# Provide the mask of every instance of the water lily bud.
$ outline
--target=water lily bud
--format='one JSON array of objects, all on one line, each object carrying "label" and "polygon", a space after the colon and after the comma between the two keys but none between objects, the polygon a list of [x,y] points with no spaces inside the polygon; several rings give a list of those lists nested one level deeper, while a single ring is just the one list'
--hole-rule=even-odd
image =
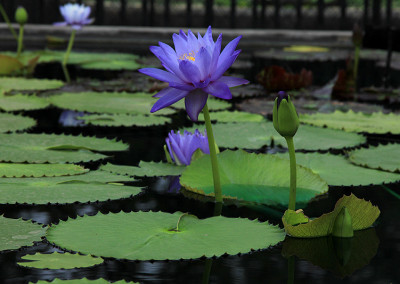
[{"label": "water lily bud", "polygon": [[332,236],[336,237],[349,238],[353,237],[354,233],[352,225],[352,220],[351,216],[346,207],[343,207],[336,217],[334,223],[332,232]]},{"label": "water lily bud", "polygon": [[357,23],[355,23],[353,27],[352,41],[353,41],[354,46],[356,46],[360,47],[362,45],[363,35],[363,31],[359,24]]},{"label": "water lily bud", "polygon": [[15,15],[15,19],[18,24],[23,25],[28,21],[28,14],[25,8],[21,6],[19,6],[16,10]]},{"label": "water lily bud", "polygon": [[273,111],[273,123],[274,127],[278,133],[284,137],[293,137],[296,133],[299,126],[299,119],[295,107],[291,101],[290,96],[286,94],[287,93],[282,91],[278,93],[278,96],[275,100]]}]

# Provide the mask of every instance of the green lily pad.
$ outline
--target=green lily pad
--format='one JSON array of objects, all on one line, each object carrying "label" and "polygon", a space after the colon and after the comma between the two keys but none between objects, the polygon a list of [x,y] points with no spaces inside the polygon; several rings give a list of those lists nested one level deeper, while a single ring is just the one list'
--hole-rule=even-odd
[{"label": "green lily pad", "polygon": [[[392,183],[400,180],[400,174],[385,172],[377,170],[365,168],[353,165],[351,162],[344,157],[340,155],[313,153],[296,153],[296,162],[298,164],[311,169],[315,173],[319,174],[329,185],[338,186],[364,186],[373,184]],[[282,154],[275,154],[286,159],[289,159],[287,152]]]},{"label": "green lily pad", "polygon": [[[55,284],[107,284],[111,283],[116,284],[138,284],[138,282],[127,282],[123,280],[118,281],[114,282],[110,282],[110,281],[104,279],[100,279],[92,280],[85,278],[79,279],[67,280],[57,279],[57,278],[50,282],[41,280],[40,280],[37,282],[34,283],[41,284],[50,284],[48,283]],[[31,283],[33,284],[33,282],[28,282]]]},{"label": "green lily pad", "polygon": [[40,269],[72,269],[76,268],[89,267],[103,263],[105,261],[101,258],[98,258],[88,255],[73,254],[68,252],[62,253],[55,252],[50,254],[38,253],[33,254],[35,255],[26,255],[21,258],[25,262],[18,262],[17,264],[21,266]]},{"label": "green lily pad", "polygon": [[18,95],[6,96],[0,96],[0,108],[5,111],[22,111],[20,110],[26,111],[31,110],[42,109],[48,107],[50,104],[46,99],[32,95],[32,96],[17,94]]},{"label": "green lily pad", "polygon": [[309,114],[301,114],[300,117],[301,122],[312,125],[337,129],[341,129],[350,132],[361,132],[383,134],[385,133],[400,134],[400,116],[393,113],[385,114],[381,112],[377,112],[370,114],[366,114],[350,110],[347,112],[336,111],[328,114],[321,113]]},{"label": "green lily pad", "polygon": [[145,176],[149,177],[158,176],[176,176],[180,175],[185,168],[184,166],[179,166],[167,163],[159,162],[160,163],[152,162],[148,162],[140,161],[139,166],[137,167],[131,166],[127,166],[115,165],[108,163],[100,167],[100,170],[106,171],[123,175],[134,176],[141,176],[139,177]]},{"label": "green lily pad", "polygon": [[15,91],[24,91],[45,90],[56,89],[61,88],[64,84],[62,81],[56,80],[34,79],[18,78],[0,78],[0,90],[4,92]]},{"label": "green lily pad", "polygon": [[106,60],[94,62],[91,62],[80,64],[80,68],[84,69],[97,70],[132,70],[130,71],[136,70],[143,67],[144,66],[136,62],[136,60],[127,60],[119,59],[117,60]]},{"label": "green lily pad", "polygon": [[0,215],[0,232],[1,230],[0,239],[0,251],[9,250],[19,249],[20,247],[33,245],[34,242],[40,242],[43,235],[45,235],[46,228],[40,225],[32,223],[31,221],[24,221],[21,219],[14,219],[6,218]]},{"label": "green lily pad", "polygon": [[[59,108],[96,113],[119,114],[150,114],[150,111],[153,105],[156,101],[150,94],[144,93],[127,93],[123,92],[119,93],[105,92],[82,92],[80,93],[63,93],[60,95],[56,95],[48,98],[51,103]],[[155,113],[158,115],[165,115],[174,113],[175,111],[169,108],[165,108]]]},{"label": "green lily pad", "polygon": [[226,254],[233,255],[266,248],[283,240],[285,234],[279,227],[253,220],[238,218],[214,217],[201,220],[194,216],[177,212],[173,214],[168,213],[150,212],[121,213],[104,215],[100,213],[93,217],[86,216],[61,222],[57,225],[50,227],[47,233],[47,239],[61,248],[99,256],[135,260],[172,260],[219,256]]},{"label": "green lily pad", "polygon": [[166,117],[151,115],[139,115],[117,114],[112,115],[108,114],[92,114],[90,115],[86,115],[76,118],[79,120],[83,120],[87,124],[98,126],[118,127],[122,126],[127,127],[138,126],[143,127],[147,126],[164,125],[168,123],[171,123],[171,119]]},{"label": "green lily pad", "polygon": [[[272,123],[264,123],[244,122],[239,123],[217,123],[212,125],[214,135],[216,143],[218,147],[231,148],[258,149],[262,147],[271,143],[271,139],[273,131],[273,127]],[[197,129],[203,133],[205,129],[205,125],[196,125],[190,128],[180,129],[182,134],[185,129],[193,133]],[[211,120],[213,114],[211,112]]]},{"label": "green lily pad", "polygon": [[0,177],[42,177],[46,176],[48,177],[61,176],[82,174],[88,172],[88,170],[81,166],[72,164],[26,164],[4,163],[0,163]]},{"label": "green lily pad", "polygon": [[[227,122],[261,122],[265,120],[265,118],[261,115],[247,112],[237,111],[221,111],[217,112],[213,112],[211,115],[211,120],[224,123]],[[204,117],[201,115],[199,115],[199,121],[204,121]]]},{"label": "green lily pad", "polygon": [[70,163],[84,161],[92,161],[106,158],[107,156],[97,153],[91,151],[122,151],[127,150],[129,146],[120,141],[110,140],[103,138],[76,136],[59,135],[51,134],[26,134],[0,134],[0,152],[4,153],[0,157],[0,161],[22,163],[20,162],[41,163]]},{"label": "green lily pad", "polygon": [[331,234],[336,217],[344,206],[346,207],[351,217],[353,230],[362,230],[372,226],[380,214],[380,211],[377,206],[374,206],[369,202],[362,199],[358,199],[355,195],[351,194],[350,196],[344,196],[337,202],[333,211],[325,214],[313,220],[308,220],[299,224],[295,224],[298,222],[293,222],[293,215],[299,215],[302,219],[306,217],[303,212],[296,212],[292,210],[287,210],[282,218],[285,230],[291,236],[299,238],[312,238],[316,237],[327,236]]},{"label": "green lily pad", "polygon": [[58,177],[30,178],[4,178],[0,179],[0,196],[2,197],[0,201],[3,204],[14,204],[18,203],[37,204],[45,204],[49,203],[56,204],[62,204],[78,202],[83,203],[101,201],[114,200],[131,197],[140,193],[142,188],[130,186],[124,186],[117,182],[124,181],[129,181],[134,179],[101,171],[97,171],[81,175]]},{"label": "green lily pad", "polygon": [[4,133],[5,132],[10,132],[21,131],[32,127],[36,125],[36,121],[32,118],[20,115],[16,115],[8,113],[0,113],[0,132]]},{"label": "green lily pad", "polygon": [[[317,127],[306,125],[300,125],[299,129],[293,139],[294,141],[295,149],[300,150],[317,150],[340,149],[348,147],[353,147],[357,146],[366,142],[366,138],[362,135],[355,133],[350,133],[340,130]],[[273,137],[275,145],[279,145],[287,148],[287,144],[284,138],[277,133],[275,129],[273,129]]]},{"label": "green lily pad", "polygon": [[[231,103],[229,101],[217,99],[212,98],[212,96],[209,96],[207,101],[207,105],[210,111],[216,111],[223,110],[227,109],[231,107]],[[180,109],[185,109],[185,100],[180,100],[172,105],[172,107]],[[199,118],[203,115],[201,114],[200,113]],[[212,114],[211,117],[212,119]]]},{"label": "green lily pad", "polygon": [[349,153],[349,160],[354,164],[370,168],[382,170],[392,172],[400,173],[400,159],[399,161],[400,153],[400,144],[390,144],[386,145],[380,145],[376,147],[364,148],[355,150]]},{"label": "green lily pad", "polygon": [[[236,151],[231,151],[227,150],[217,155],[223,196],[225,198],[264,204],[271,206],[287,206],[289,198],[289,161],[277,158],[275,155],[263,154],[250,154],[242,150]],[[208,196],[214,196],[214,189],[210,158],[209,155],[205,155],[187,166],[180,179],[180,183],[189,191]],[[297,202],[300,207],[317,195],[328,191],[328,185],[318,175],[303,167],[297,165]]]}]

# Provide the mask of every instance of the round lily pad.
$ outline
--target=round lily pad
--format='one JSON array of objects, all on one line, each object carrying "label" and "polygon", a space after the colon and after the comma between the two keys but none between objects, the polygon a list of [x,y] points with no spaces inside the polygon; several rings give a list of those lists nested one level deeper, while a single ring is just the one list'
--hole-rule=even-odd
[{"label": "round lily pad", "polygon": [[[212,118],[210,119],[220,122],[261,122],[265,120],[263,116],[259,114],[249,113],[250,112],[234,111],[220,111],[218,112],[214,112],[211,114]],[[201,115],[199,115],[199,121],[204,121],[204,117]]]},{"label": "round lily pad", "polygon": [[36,125],[36,121],[34,119],[20,115],[16,115],[8,113],[0,113],[0,132],[4,133],[5,132],[12,132],[24,130],[32,127]]},{"label": "round lily pad", "polygon": [[359,149],[352,151],[349,155],[349,160],[354,164],[370,168],[383,170],[386,171],[400,173],[400,159],[399,161],[400,153],[400,144],[389,144],[387,145],[380,145],[376,147],[372,147]]},{"label": "round lily pad", "polygon": [[37,79],[15,78],[8,78],[4,77],[0,79],[0,90],[4,92],[15,91],[24,91],[43,90],[56,89],[61,88],[64,84],[62,81],[56,80]]},{"label": "round lily pad", "polygon": [[[111,283],[116,284],[139,284],[136,282],[127,282],[123,280],[118,281],[114,282],[110,282],[110,281],[104,279],[100,279],[92,280],[85,278],[79,279],[67,280],[57,279],[57,278],[49,282],[52,284],[107,284]],[[47,281],[40,280],[37,282],[34,283],[41,284],[48,284],[50,283]],[[33,284],[33,282],[28,282],[31,283]]]},{"label": "round lily pad", "polygon": [[100,214],[91,217],[87,216],[67,220],[51,227],[47,232],[47,239],[61,248],[99,256],[135,260],[172,260],[219,256],[226,254],[233,255],[266,248],[283,240],[285,235],[279,227],[253,220],[238,218],[214,217],[201,220],[194,216],[177,212],[173,214],[167,213],[151,212],[111,213],[106,215]]},{"label": "round lily pad", "polygon": [[[312,153],[296,153],[296,163],[311,169],[314,172],[320,175],[329,185],[342,186],[353,186],[377,184],[398,182],[400,179],[400,174],[385,172],[377,170],[364,168],[353,164],[343,156],[339,155]],[[275,154],[280,157],[289,159],[287,152],[282,154]]]},{"label": "round lily pad", "polygon": [[82,174],[88,171],[88,170],[81,166],[72,164],[27,164],[5,163],[0,163],[0,177],[41,177],[45,176],[49,177],[73,175]]},{"label": "round lily pad", "polygon": [[17,249],[24,246],[31,246],[35,242],[41,241],[41,237],[44,236],[46,229],[42,225],[35,224],[30,221],[24,221],[21,219],[14,219],[6,218],[0,215],[0,232],[1,230],[0,239],[0,251]]},{"label": "round lily pad", "polygon": [[[129,93],[123,92],[119,93],[107,92],[83,92],[79,93],[64,93],[50,97],[49,100],[52,104],[60,108],[93,113],[122,114],[150,114],[150,111],[153,105],[156,101],[150,94],[144,93]],[[164,115],[176,112],[170,108],[166,108],[155,113],[158,115]]]},{"label": "round lily pad", "polygon": [[0,96],[0,107],[2,110],[9,111],[22,111],[20,110],[26,111],[31,110],[42,109],[47,107],[51,104],[45,99],[34,95],[29,95],[16,94],[18,95],[6,96]]},{"label": "round lily pad", "polygon": [[127,166],[115,165],[108,163],[100,167],[100,170],[106,171],[119,174],[131,176],[145,176],[149,177],[158,176],[175,176],[180,175],[185,168],[184,166],[178,166],[173,164],[158,162],[160,163],[152,162],[148,162],[140,161],[138,167],[131,166]]},{"label": "round lily pad", "polygon": [[0,152],[4,153],[0,157],[0,161],[22,163],[20,162],[41,163],[70,163],[84,161],[92,161],[106,158],[108,156],[91,151],[122,151],[127,150],[129,146],[120,141],[110,140],[103,138],[47,134],[25,134],[0,134]]},{"label": "round lily pad", "polygon": [[61,253],[55,252],[50,254],[38,253],[33,254],[35,255],[24,255],[21,259],[25,261],[16,263],[21,266],[40,269],[72,269],[76,268],[89,267],[103,263],[104,259],[95,257],[88,255],[84,255],[68,253],[69,252]]},{"label": "round lily pad", "polygon": [[[236,199],[244,201],[264,204],[272,206],[282,207],[288,205],[290,180],[289,165],[288,161],[269,154],[250,154],[242,150],[234,151],[227,150],[217,155],[223,197],[230,199]],[[189,191],[208,196],[214,196],[214,189],[210,158],[209,155],[205,155],[187,166],[180,179],[180,183]],[[308,169],[299,166],[297,168],[297,193],[296,197],[299,207],[317,195],[328,191],[328,184],[317,175],[313,173]]]},{"label": "round lily pad", "polygon": [[98,126],[118,127],[121,126],[127,127],[138,126],[142,127],[149,126],[163,125],[169,123],[171,123],[171,119],[166,117],[151,115],[139,115],[117,114],[112,115],[108,114],[91,114],[89,115],[84,115],[78,118],[78,120],[83,120],[87,124]]},{"label": "round lily pad", "polygon": [[370,114],[366,114],[359,112],[354,112],[350,110],[346,112],[337,111],[327,114],[323,113],[307,114],[302,114],[300,117],[301,122],[317,126],[325,126],[329,128],[340,129],[350,132],[361,132],[383,134],[385,133],[400,134],[400,116],[393,113],[385,114],[381,112],[377,112]]}]

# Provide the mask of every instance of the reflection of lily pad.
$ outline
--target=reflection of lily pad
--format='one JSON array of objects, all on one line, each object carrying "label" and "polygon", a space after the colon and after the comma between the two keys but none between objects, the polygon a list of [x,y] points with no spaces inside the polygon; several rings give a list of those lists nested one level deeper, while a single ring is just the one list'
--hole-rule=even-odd
[{"label": "reflection of lily pad", "polygon": [[[223,196],[226,198],[259,203],[275,206],[287,206],[289,197],[289,164],[287,160],[277,158],[273,155],[259,154],[250,154],[242,150],[236,151],[230,151],[228,150],[218,154],[218,162]],[[187,190],[203,195],[214,196],[214,190],[210,159],[209,155],[205,155],[187,166],[181,177],[180,182]],[[297,169],[297,200],[300,206],[319,194],[326,192],[328,188],[327,184],[318,175],[314,174],[308,169],[298,166]]]},{"label": "reflection of lily pad", "polygon": [[38,253],[31,255],[26,255],[21,258],[25,262],[18,262],[18,265],[26,267],[41,269],[69,269],[87,267],[93,266],[102,263],[104,259],[93,257],[89,255],[72,254],[67,252],[63,253],[54,252],[50,254]]},{"label": "reflection of lily pad", "polygon": [[184,166],[177,166],[172,164],[159,162],[159,163],[152,162],[148,162],[140,161],[138,168],[133,166],[128,166],[114,165],[109,163],[100,167],[100,170],[106,171],[123,175],[134,176],[145,176],[149,177],[156,176],[171,176],[180,175],[185,168]]},{"label": "reflection of lily pad", "polygon": [[2,110],[9,111],[18,111],[22,110],[26,111],[31,110],[42,109],[48,107],[50,104],[46,99],[38,97],[33,95],[31,96],[19,94],[11,96],[0,96],[0,107]]},{"label": "reflection of lily pad", "polygon": [[42,90],[57,89],[63,86],[64,84],[62,81],[56,80],[34,79],[18,78],[0,78],[0,90],[5,92],[12,91],[25,91]]},{"label": "reflection of lily pad", "polygon": [[142,126],[140,127],[148,126],[163,125],[167,123],[171,123],[171,119],[166,117],[151,115],[139,115],[117,114],[112,115],[108,114],[92,114],[88,115],[78,117],[78,120],[83,120],[87,124],[99,126],[117,127],[122,126],[126,127],[137,126]]},{"label": "reflection of lily pad", "polygon": [[81,174],[87,172],[88,170],[78,165],[70,164],[26,164],[4,163],[0,163],[0,177],[41,177],[45,176],[49,177],[60,176]]},{"label": "reflection of lily pad", "polygon": [[[395,182],[400,180],[400,174],[385,172],[377,170],[362,168],[364,167],[355,166],[344,157],[340,155],[313,153],[296,153],[296,162],[301,165],[310,169],[321,176],[329,185],[344,186],[352,186],[376,184],[389,183]],[[276,154],[283,158],[288,159],[288,153]]]},{"label": "reflection of lily pad", "polygon": [[352,151],[349,155],[349,160],[353,163],[357,165],[364,166],[370,168],[383,170],[391,172],[395,172],[400,173],[400,144],[390,144],[386,145],[380,145],[377,147],[364,148]]},{"label": "reflection of lily pad", "polygon": [[5,132],[10,132],[21,131],[32,127],[36,125],[36,121],[34,119],[20,115],[16,115],[8,113],[0,113],[0,132],[4,133]]},{"label": "reflection of lily pad", "polygon": [[172,214],[160,212],[134,212],[136,213],[99,214],[91,217],[87,216],[67,220],[49,228],[47,232],[47,239],[51,242],[62,248],[99,256],[136,260],[192,259],[194,258],[218,256],[229,254],[247,253],[253,250],[263,249],[276,244],[284,239],[284,233],[278,226],[274,226],[254,220],[238,218],[214,217],[201,220],[192,215],[183,214],[179,212]]},{"label": "reflection of lily pad", "polygon": [[0,251],[8,250],[17,249],[24,246],[31,246],[35,242],[40,242],[42,236],[44,236],[46,229],[41,226],[42,225],[35,224],[30,221],[24,221],[21,219],[11,219],[0,216],[0,232],[1,230],[0,239]]},{"label": "reflection of lily pad", "polygon": [[[215,120],[219,122],[261,122],[265,119],[262,115],[239,111],[222,111],[218,112],[213,112],[211,116],[211,120]],[[199,117],[199,121],[204,121],[204,117],[200,115]]]}]

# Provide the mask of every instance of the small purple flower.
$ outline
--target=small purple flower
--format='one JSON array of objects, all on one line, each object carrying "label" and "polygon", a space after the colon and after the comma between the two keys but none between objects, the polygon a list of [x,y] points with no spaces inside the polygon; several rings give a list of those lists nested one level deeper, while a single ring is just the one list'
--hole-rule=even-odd
[{"label": "small purple flower", "polygon": [[154,68],[145,68],[138,70],[142,73],[153,77],[159,80],[169,83],[169,87],[162,90],[154,96],[160,98],[152,107],[151,112],[155,112],[185,98],[185,104],[186,110],[189,116],[193,121],[197,121],[198,115],[205,105],[209,94],[222,99],[231,99],[232,95],[229,88],[249,83],[246,79],[223,76],[225,72],[233,63],[242,50],[235,50],[242,36],[237,37],[229,43],[221,53],[222,34],[220,34],[215,43],[212,37],[211,27],[209,27],[203,38],[199,33],[197,37],[189,30],[187,36],[181,29],[179,34],[173,34],[173,39],[175,50],[166,44],[159,42],[159,46],[151,46],[150,49],[161,62],[166,71]]},{"label": "small purple flower", "polygon": [[69,3],[59,7],[60,11],[65,21],[64,22],[60,22],[54,23],[54,25],[59,26],[65,26],[70,25],[73,29],[78,30],[82,28],[82,26],[90,24],[95,20],[92,18],[88,18],[91,12],[91,8],[84,5],[74,4]]},{"label": "small purple flower", "polygon": [[193,134],[185,130],[182,136],[179,131],[176,133],[172,130],[168,135],[166,139],[166,144],[168,149],[169,155],[170,159],[177,165],[189,165],[195,152],[199,149],[202,153],[206,154],[210,154],[206,133],[203,135],[196,129]]}]

